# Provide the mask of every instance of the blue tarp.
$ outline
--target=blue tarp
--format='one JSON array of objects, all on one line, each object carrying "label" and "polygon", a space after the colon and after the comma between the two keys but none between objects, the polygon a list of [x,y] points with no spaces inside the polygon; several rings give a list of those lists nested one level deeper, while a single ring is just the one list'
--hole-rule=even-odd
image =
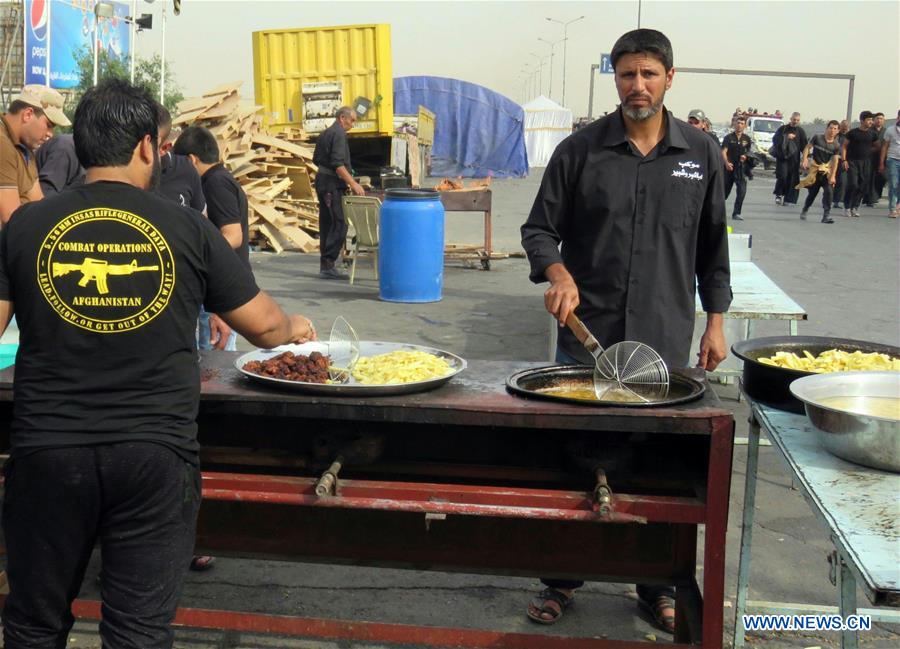
[{"label": "blue tarp", "polygon": [[412,115],[417,113],[420,105],[435,113],[435,136],[431,155],[433,176],[481,178],[488,177],[525,177],[528,167],[524,135],[524,112],[521,106],[501,95],[484,87],[455,79],[425,76],[394,78],[394,113],[400,115]]}]

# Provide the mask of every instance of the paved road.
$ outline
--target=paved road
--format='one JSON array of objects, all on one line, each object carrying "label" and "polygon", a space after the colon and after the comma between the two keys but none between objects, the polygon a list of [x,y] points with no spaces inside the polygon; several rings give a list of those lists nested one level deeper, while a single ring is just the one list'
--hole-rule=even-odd
[{"label": "paved road", "polygon": [[[588,584],[578,595],[578,605],[552,630],[530,624],[523,616],[524,605],[538,585],[537,579],[500,578],[221,559],[210,574],[190,574],[183,603],[195,607],[238,608],[277,614],[500,629],[641,640],[654,631],[644,618],[636,616],[632,587],[621,584]],[[443,302],[415,307],[378,302],[377,286],[363,261],[357,285],[318,281],[316,256],[260,254],[251,257],[259,282],[287,306],[312,316],[321,332],[338,313],[346,316],[366,339],[406,340],[447,348],[469,358],[543,360],[546,354],[547,318],[542,309],[542,288],[527,282],[527,264],[522,258],[497,261],[490,273],[457,265],[447,267]],[[863,209],[862,219],[837,218],[834,226],[799,220],[799,208],[774,206],[771,176],[761,174],[750,186],[744,210],[745,221],[735,224],[735,231],[753,234],[753,260],[809,312],[809,321],[800,325],[800,332],[900,343],[897,279],[900,274],[900,222],[887,218],[887,208]],[[772,449],[762,448],[751,599],[828,604],[835,602],[834,589],[828,581],[826,557],[830,543],[785,475]],[[540,177],[540,169],[528,179],[494,181],[495,248],[512,252],[520,250],[518,230],[534,197]],[[216,648],[286,647],[360,649],[371,645],[305,641],[209,632],[179,632],[177,647]],[[746,447],[738,446],[735,455],[728,543],[728,593],[733,600]],[[751,636],[752,646],[773,647],[837,646],[837,635],[779,635],[770,637]],[[481,224],[476,215],[448,215],[447,241],[478,242]],[[865,647],[896,647],[900,641],[897,630],[880,627],[862,638]],[[738,435],[746,435],[746,408],[736,401],[733,386],[716,387],[738,422]],[[98,647],[95,626],[80,624],[72,647]],[[784,323],[763,323],[756,334],[784,334]],[[94,561],[83,593],[96,596]]]}]

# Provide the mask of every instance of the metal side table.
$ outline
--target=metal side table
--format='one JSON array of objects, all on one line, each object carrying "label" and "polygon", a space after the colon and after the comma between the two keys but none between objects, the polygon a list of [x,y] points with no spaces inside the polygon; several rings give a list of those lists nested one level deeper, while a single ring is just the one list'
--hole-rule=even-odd
[{"label": "metal side table", "polygon": [[[820,445],[813,427],[807,417],[781,411],[751,402],[751,412],[735,622],[734,649],[742,649],[745,637],[742,616],[748,612],[786,614],[835,613],[827,607],[747,601],[748,593],[760,433],[763,427],[807,502],[828,533],[835,549],[830,558],[832,581],[838,589],[839,611],[842,618],[855,614],[871,615],[872,621],[900,622],[900,613],[883,609],[857,609],[856,595],[858,584],[872,603],[877,606],[900,607],[900,475],[860,466],[835,457]],[[841,631],[841,648],[856,649],[859,645],[856,631]]]}]

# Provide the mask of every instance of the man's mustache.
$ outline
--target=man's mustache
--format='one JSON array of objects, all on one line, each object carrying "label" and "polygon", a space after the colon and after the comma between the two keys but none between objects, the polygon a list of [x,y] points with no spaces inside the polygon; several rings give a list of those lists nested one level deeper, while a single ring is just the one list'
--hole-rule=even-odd
[{"label": "man's mustache", "polygon": [[626,103],[636,99],[642,99],[647,101],[652,102],[652,98],[649,94],[641,93],[637,93],[635,94],[631,94],[626,97]]}]

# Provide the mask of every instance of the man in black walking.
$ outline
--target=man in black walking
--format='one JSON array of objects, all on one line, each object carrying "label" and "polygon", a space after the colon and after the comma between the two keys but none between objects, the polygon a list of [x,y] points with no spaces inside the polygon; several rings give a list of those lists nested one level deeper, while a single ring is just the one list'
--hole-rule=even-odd
[{"label": "man in black walking", "polygon": [[734,119],[734,131],[725,136],[722,143],[722,152],[725,168],[724,180],[725,196],[726,201],[733,186],[736,186],[736,197],[732,213],[732,220],[743,220],[741,213],[743,201],[745,197],[750,163],[750,153],[753,143],[749,136],[743,132],[747,121],[742,115]]},{"label": "man in black walking", "polygon": [[843,167],[847,175],[847,184],[845,198],[845,217],[860,217],[859,208],[868,189],[871,181],[872,167],[872,150],[877,141],[872,127],[875,116],[868,110],[860,112],[859,126],[849,131],[844,140],[842,151],[842,159]]},{"label": "man in black walking", "polygon": [[799,193],[795,187],[799,180],[800,163],[801,153],[807,144],[807,137],[804,130],[800,126],[800,112],[793,112],[789,123],[780,127],[773,136],[773,153],[776,160],[776,182],[774,191],[776,204],[782,205],[789,204],[797,204]]}]

